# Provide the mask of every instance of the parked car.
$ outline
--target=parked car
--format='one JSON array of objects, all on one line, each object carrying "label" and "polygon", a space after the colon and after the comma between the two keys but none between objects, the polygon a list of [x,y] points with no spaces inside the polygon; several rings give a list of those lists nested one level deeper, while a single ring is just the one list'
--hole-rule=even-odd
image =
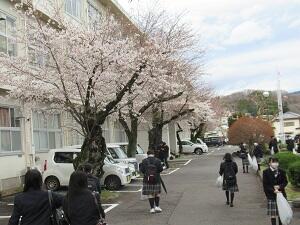
[{"label": "parked car", "polygon": [[[64,149],[53,149],[49,151],[47,159],[44,162],[42,170],[43,180],[48,190],[56,190],[63,186],[68,186],[70,176],[74,170],[73,161],[81,150],[79,149],[66,148]],[[103,165],[104,174],[101,180],[101,185],[105,185],[107,189],[112,190],[117,190],[122,186],[131,183],[131,173],[128,165],[116,162],[108,157],[104,161],[104,167]]]},{"label": "parked car", "polygon": [[[196,143],[197,144],[203,145],[202,146],[202,150],[203,148],[204,152],[208,152],[208,147],[206,143],[201,140],[203,139],[197,138]],[[186,140],[190,141],[192,140],[188,139]]]},{"label": "parked car", "polygon": [[[127,164],[129,168],[131,173],[132,179],[136,179],[138,176],[138,164],[136,159],[134,158],[128,158],[126,154],[124,152],[120,147],[120,146],[116,144],[112,144],[108,143],[107,145],[106,143],[107,149],[107,155],[109,156],[116,161],[122,163]],[[76,145],[72,146],[66,147],[69,148],[81,149],[81,145]]]},{"label": "parked car", "polygon": [[224,143],[224,141],[222,137],[216,136],[214,137],[210,137],[204,138],[204,142],[208,145],[206,146],[222,146]]},{"label": "parked car", "polygon": [[208,152],[208,150],[207,146],[202,144],[194,143],[188,140],[185,140],[181,141],[181,142],[183,150],[183,153],[194,153],[198,155],[200,155],[204,153]]},{"label": "parked car", "polygon": [[[143,150],[139,144],[137,146],[136,155],[135,157],[137,161],[138,165],[146,158],[148,157],[144,150]],[[126,142],[122,142],[124,143],[115,143],[121,147],[126,155],[128,154],[128,143]]]},{"label": "parked car", "polygon": [[139,172],[138,164],[137,160],[134,158],[128,158],[127,155],[120,146],[120,145],[110,143],[108,144],[107,145],[107,151],[108,153],[115,161],[125,163],[123,164],[128,164],[132,174],[132,179],[136,179],[138,176],[138,170]]}]

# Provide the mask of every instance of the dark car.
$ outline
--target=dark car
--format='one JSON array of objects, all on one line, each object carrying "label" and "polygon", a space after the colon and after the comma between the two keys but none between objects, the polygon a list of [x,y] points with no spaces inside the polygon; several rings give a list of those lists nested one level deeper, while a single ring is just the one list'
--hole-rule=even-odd
[{"label": "dark car", "polygon": [[204,140],[203,140],[206,144],[208,146],[222,146],[224,142],[222,137],[207,137],[209,138],[204,138]]}]

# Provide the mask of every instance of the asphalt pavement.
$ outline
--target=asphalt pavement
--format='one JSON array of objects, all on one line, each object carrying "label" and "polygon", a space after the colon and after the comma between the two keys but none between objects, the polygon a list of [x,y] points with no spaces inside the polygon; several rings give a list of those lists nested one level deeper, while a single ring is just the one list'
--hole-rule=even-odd
[{"label": "asphalt pavement", "polygon": [[[218,148],[211,148],[209,153],[201,156],[186,156],[187,160],[174,164],[174,168],[164,172],[163,178],[166,184],[168,190],[168,194],[163,193],[161,197],[161,207],[164,212],[152,216],[149,212],[149,202],[140,200],[141,180],[137,180],[129,186],[122,189],[120,194],[120,198],[115,201],[115,206],[107,215],[108,225],[114,225],[197,225],[261,225],[270,224],[268,216],[266,214],[266,201],[262,189],[261,179],[255,175],[251,168],[249,174],[238,173],[238,181],[240,192],[236,194],[235,207],[231,208],[225,205],[225,196],[224,192],[216,187],[215,182],[218,176],[219,166],[225,152],[232,152],[237,149],[229,146]],[[12,198],[3,199],[0,205],[0,225],[7,224],[7,219],[1,219],[1,215],[9,215],[12,207],[6,204],[12,202]],[[292,225],[300,224],[300,212],[295,210],[294,220]],[[241,160],[236,159],[239,165],[240,172],[241,170]]]}]

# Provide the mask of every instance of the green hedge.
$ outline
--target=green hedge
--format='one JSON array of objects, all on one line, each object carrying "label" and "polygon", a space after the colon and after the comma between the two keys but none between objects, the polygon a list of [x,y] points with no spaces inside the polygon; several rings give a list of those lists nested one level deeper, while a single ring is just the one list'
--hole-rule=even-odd
[{"label": "green hedge", "polygon": [[281,168],[287,171],[289,168],[289,166],[295,162],[300,161],[300,157],[296,155],[291,152],[280,152],[275,155],[279,160],[279,162],[280,168]]},{"label": "green hedge", "polygon": [[288,171],[289,181],[290,179],[291,184],[297,187],[300,187],[300,160],[299,160],[295,162],[290,165]]}]

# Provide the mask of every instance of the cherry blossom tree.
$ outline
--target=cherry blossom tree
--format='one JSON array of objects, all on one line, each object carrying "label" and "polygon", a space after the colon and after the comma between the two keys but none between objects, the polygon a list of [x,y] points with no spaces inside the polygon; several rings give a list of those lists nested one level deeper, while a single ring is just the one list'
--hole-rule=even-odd
[{"label": "cherry blossom tree", "polygon": [[[191,57],[195,44],[195,36],[186,24],[180,22],[180,17],[173,18],[168,16],[164,11],[154,14],[151,12],[146,14],[138,19],[142,33],[140,37],[140,43],[142,47],[145,43],[145,40],[151,40],[155,47],[166,50],[163,54],[165,58],[157,57],[158,60],[153,64],[154,66],[147,77],[143,84],[143,92],[133,99],[128,98],[128,105],[119,111],[119,120],[123,127],[127,135],[129,144],[129,156],[134,156],[136,151],[137,141],[137,132],[139,123],[146,121],[150,123],[152,128],[149,133],[150,146],[153,142],[157,143],[161,141],[162,127],[177,118],[176,116],[167,121],[161,121],[160,125],[155,125],[161,117],[156,115],[160,112],[162,104],[180,98],[189,88],[196,73],[199,73],[199,64],[196,66],[193,62],[194,59],[185,56],[189,54]],[[184,105],[179,113],[178,117],[182,116],[191,111],[191,109],[187,110]],[[197,57],[203,56],[203,51],[197,51]],[[129,93],[135,97],[136,90],[132,89]]]},{"label": "cherry blossom tree", "polygon": [[[2,80],[9,86],[9,95],[34,107],[46,106],[47,110],[62,110],[70,113],[79,125],[84,138],[81,152],[74,163],[76,169],[81,163],[88,162],[92,164],[96,175],[101,176],[103,163],[106,154],[106,145],[102,133],[102,125],[107,117],[125,107],[129,103],[123,99],[132,89],[136,90],[135,95],[139,94],[140,87],[154,66],[153,62],[158,61],[160,55],[163,61],[164,48],[155,48],[152,43],[146,44],[142,48],[138,43],[138,34],[127,35],[122,25],[111,16],[102,19],[95,29],[91,29],[84,25],[69,21],[62,15],[58,13],[53,19],[47,18],[43,15],[30,4],[17,4],[18,9],[27,22],[27,26],[22,28],[17,39],[18,44],[24,47],[28,54],[12,57],[2,54],[0,60]],[[35,58],[31,53],[31,49],[35,49]]]}]

